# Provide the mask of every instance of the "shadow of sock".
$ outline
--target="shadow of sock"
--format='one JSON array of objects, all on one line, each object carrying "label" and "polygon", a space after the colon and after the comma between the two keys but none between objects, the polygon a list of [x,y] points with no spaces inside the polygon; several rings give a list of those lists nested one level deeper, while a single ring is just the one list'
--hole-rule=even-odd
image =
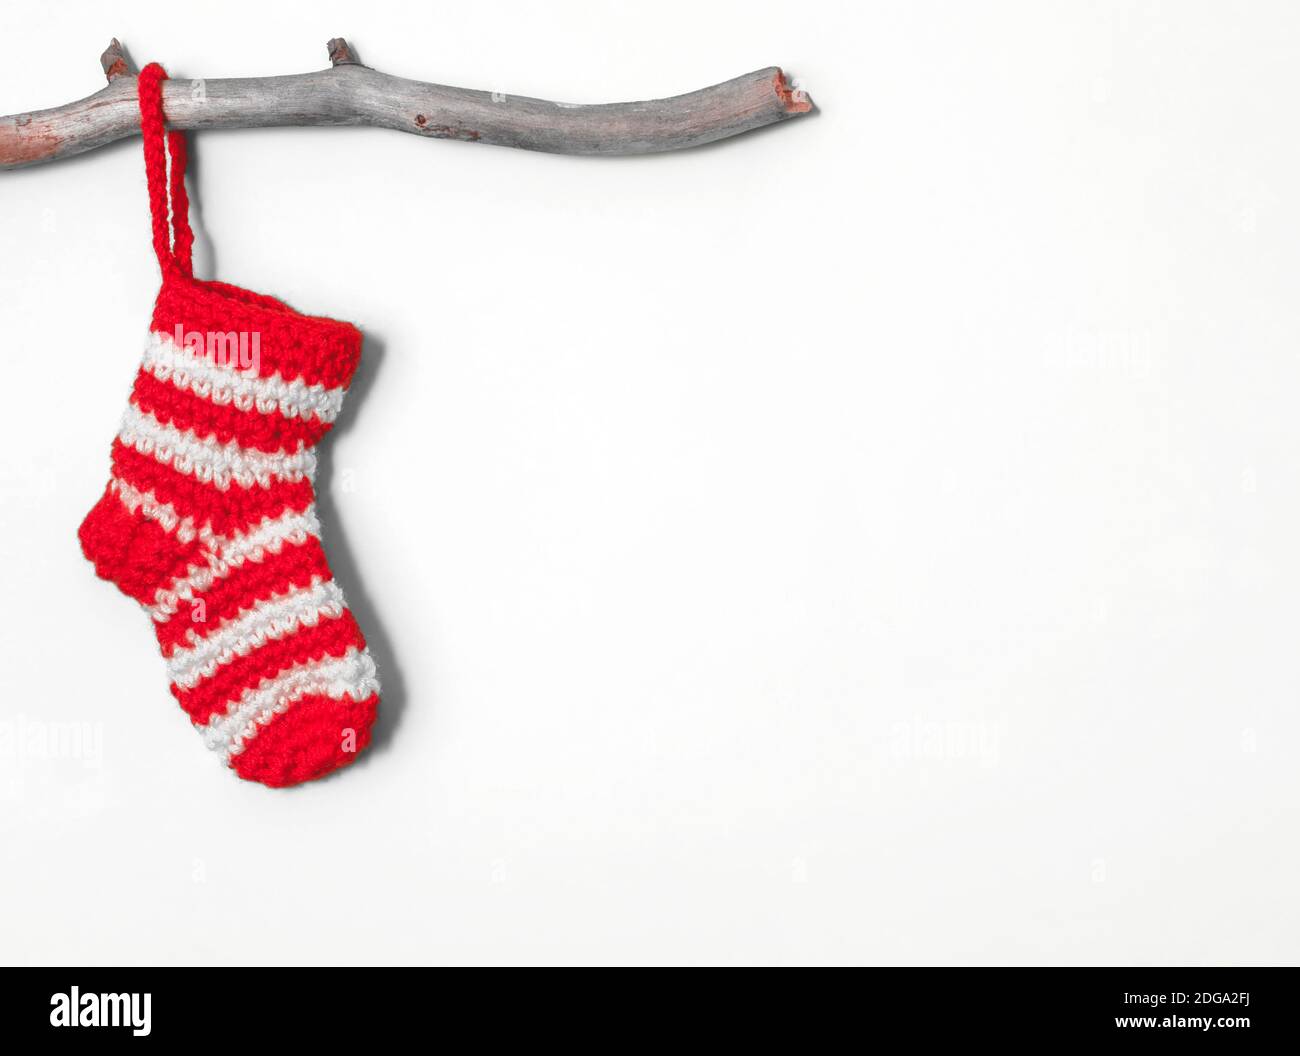
[{"label": "shadow of sock", "polygon": [[386,352],[383,340],[367,332],[360,364],[349,388],[345,409],[334,429],[317,448],[316,504],[322,527],[322,541],[332,570],[361,628],[376,664],[382,688],[380,708],[372,734],[371,748],[357,759],[359,765],[373,752],[382,751],[388,746],[404,712],[407,700],[403,676],[382,619],[359,571],[334,498],[334,444],[338,436],[352,429]]}]

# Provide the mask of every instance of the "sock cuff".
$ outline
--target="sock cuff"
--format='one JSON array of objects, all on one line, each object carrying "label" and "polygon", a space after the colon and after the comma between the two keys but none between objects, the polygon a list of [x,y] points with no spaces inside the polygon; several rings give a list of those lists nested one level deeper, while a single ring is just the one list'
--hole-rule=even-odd
[{"label": "sock cuff", "polygon": [[214,347],[223,353],[231,350],[233,342],[240,371],[251,376],[330,389],[346,389],[359,363],[362,333],[350,323],[319,316],[304,315],[278,299],[220,282],[197,280],[176,272],[167,275],[155,304],[151,330],[168,335],[181,346],[201,344],[205,351]]}]

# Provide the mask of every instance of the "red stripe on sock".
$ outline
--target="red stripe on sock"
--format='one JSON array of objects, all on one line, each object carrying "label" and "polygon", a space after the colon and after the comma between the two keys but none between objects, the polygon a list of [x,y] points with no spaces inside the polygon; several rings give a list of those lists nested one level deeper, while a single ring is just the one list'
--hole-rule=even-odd
[{"label": "red stripe on sock", "polygon": [[269,641],[264,645],[220,668],[214,676],[187,690],[172,683],[171,691],[196,725],[205,724],[214,711],[225,712],[229,702],[238,699],[244,690],[258,687],[264,679],[272,678],[292,666],[327,656],[342,657],[349,647],[364,648],[365,641],[350,610],[345,609],[340,618],[324,618],[314,627],[302,627],[286,638]]},{"label": "red stripe on sock", "polygon": [[197,528],[208,524],[217,535],[229,535],[243,531],[269,517],[278,517],[287,509],[300,511],[312,504],[314,493],[310,481],[305,478],[294,481],[275,480],[267,487],[255,484],[245,489],[234,482],[224,491],[211,484],[204,483],[126,445],[119,438],[114,441],[111,455],[115,474],[141,491],[152,491],[159,501],[172,505],[180,516],[193,518]]},{"label": "red stripe on sock", "polygon": [[307,419],[287,417],[278,411],[266,413],[256,410],[243,411],[230,404],[222,405],[158,379],[143,368],[138,374],[132,392],[132,402],[142,410],[152,413],[158,420],[182,430],[192,430],[201,440],[213,436],[223,444],[233,441],[244,447],[271,453],[294,453],[302,445],[313,446],[331,427],[313,416]]},{"label": "red stripe on sock", "polygon": [[[257,602],[309,585],[314,578],[324,582],[332,578],[325,553],[316,537],[309,537],[303,545],[294,545],[286,540],[279,553],[270,553],[260,562],[248,560],[225,578],[216,581],[207,592],[196,592],[193,602],[182,602],[176,614],[167,622],[155,624],[157,635],[165,657],[169,657],[178,646],[188,646],[218,630],[221,624],[254,607]],[[194,614],[202,612],[203,621],[194,620]],[[195,602],[202,602],[201,610]]]}]

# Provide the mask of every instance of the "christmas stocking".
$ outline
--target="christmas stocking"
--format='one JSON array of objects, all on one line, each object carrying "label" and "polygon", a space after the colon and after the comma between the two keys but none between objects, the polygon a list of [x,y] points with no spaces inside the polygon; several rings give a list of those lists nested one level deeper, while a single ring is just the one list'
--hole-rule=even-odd
[{"label": "christmas stocking", "polygon": [[143,360],[111,456],[111,474],[106,490],[80,527],[81,546],[97,572],[150,611],[174,694],[203,738],[239,776],[275,787],[314,779],[351,762],[369,741],[380,689],[366,643],[327,565],[314,508],[315,446],[332,425],[360,357],[361,333],[349,323],[302,315],[274,298],[193,277],[183,133],[164,130],[161,67],[153,63],[140,73],[138,88],[155,249],[164,275]]}]

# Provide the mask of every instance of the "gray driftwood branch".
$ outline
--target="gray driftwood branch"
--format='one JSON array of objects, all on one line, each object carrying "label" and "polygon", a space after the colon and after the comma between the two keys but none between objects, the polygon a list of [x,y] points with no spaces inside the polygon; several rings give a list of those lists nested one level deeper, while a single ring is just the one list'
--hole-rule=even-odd
[{"label": "gray driftwood branch", "polygon": [[[437,139],[454,139],[556,153],[590,155],[640,154],[681,149],[728,137],[809,112],[814,108],[806,93],[790,86],[781,68],[769,67],[687,94],[654,101],[600,104],[568,104],[421,82],[388,75],[361,64],[345,40],[337,38],[328,42],[331,68],[318,72],[272,77],[198,80],[176,79],[164,82],[164,108],[169,125],[181,129],[305,126],[377,126]],[[82,100],[46,110],[0,117],[0,169],[14,169],[72,156],[139,133],[135,69],[115,38],[101,59],[109,86]]]}]

